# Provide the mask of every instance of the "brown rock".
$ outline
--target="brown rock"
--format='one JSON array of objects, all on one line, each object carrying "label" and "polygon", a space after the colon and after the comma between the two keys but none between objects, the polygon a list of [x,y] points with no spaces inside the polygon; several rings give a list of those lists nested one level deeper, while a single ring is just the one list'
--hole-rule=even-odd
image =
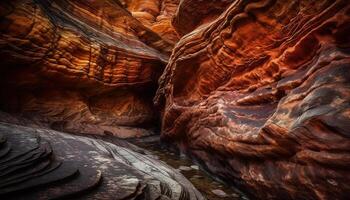
[{"label": "brown rock", "polygon": [[218,17],[221,13],[227,9],[227,7],[235,0],[181,0],[176,13],[173,19],[172,23],[178,33],[182,36],[192,31],[196,28],[201,25],[210,23]]},{"label": "brown rock", "polygon": [[[44,126],[69,132],[112,135],[125,138],[152,134],[143,128],[153,127],[157,120],[158,114],[152,103],[158,80],[170,56],[169,62],[159,81],[159,88],[153,101],[161,111],[162,140],[176,144],[183,151],[194,157],[215,175],[242,188],[256,199],[347,199],[350,192],[350,133],[350,75],[350,6],[347,0],[288,0],[284,1],[268,0],[254,1],[234,0],[77,0],[73,1],[25,0],[0,2],[0,109],[14,114],[0,113],[0,121],[33,126]],[[56,167],[59,163],[50,163],[47,159],[51,151],[46,143],[35,152],[45,160],[21,175],[28,176],[49,166]],[[69,194],[86,190],[98,184],[102,174],[96,170],[86,170],[90,175],[85,188],[67,186],[65,191]],[[142,195],[138,182],[144,180],[141,176],[126,183],[132,185],[129,192]],[[78,167],[66,168],[65,178],[74,176]],[[51,131],[46,131],[48,143],[63,141],[50,136]],[[5,145],[0,148],[0,157],[9,153],[10,149]],[[187,193],[177,189],[175,199],[186,197]],[[7,165],[0,173],[4,176],[13,173]],[[4,185],[16,180],[17,176],[1,180]],[[133,167],[143,168],[142,162],[135,160]],[[2,127],[10,132],[17,129]],[[61,177],[54,173],[52,180]],[[5,144],[1,136],[0,145]]]},{"label": "brown rock", "polygon": [[125,0],[124,4],[126,8],[130,11],[133,16],[140,21],[146,26],[161,36],[165,40],[174,45],[179,39],[179,35],[174,29],[173,25],[171,23],[172,19],[175,14],[177,7],[179,3],[179,0]]},{"label": "brown rock", "polygon": [[[230,182],[240,186],[257,199],[347,199],[350,192],[350,133],[350,87],[350,56],[349,52],[350,44],[350,6],[348,1],[293,1],[275,1],[267,0],[254,2],[248,1],[233,1],[222,14],[214,20],[186,35],[180,39],[160,80],[160,86],[154,102],[165,110],[162,115],[162,137],[164,141],[176,143],[180,148],[203,162],[212,173]],[[194,16],[204,11],[191,12],[195,7],[183,0],[177,13],[176,29],[183,35],[203,22],[196,22],[187,26],[180,22],[181,16]],[[202,1],[200,7],[206,8],[202,4],[211,4]]]},{"label": "brown rock", "polygon": [[[120,136],[115,126],[136,126],[140,127],[151,126],[156,118],[152,104],[152,100],[156,87],[156,83],[168,58],[172,45],[132,16],[123,6],[120,2],[111,0],[93,1],[52,1],[42,0],[36,1],[23,0],[19,1],[4,1],[0,3],[1,17],[0,31],[1,85],[1,109],[19,114],[23,114],[34,120],[46,123],[61,130],[72,132],[83,132],[101,134],[107,131]],[[129,136],[135,136],[131,132]]]}]

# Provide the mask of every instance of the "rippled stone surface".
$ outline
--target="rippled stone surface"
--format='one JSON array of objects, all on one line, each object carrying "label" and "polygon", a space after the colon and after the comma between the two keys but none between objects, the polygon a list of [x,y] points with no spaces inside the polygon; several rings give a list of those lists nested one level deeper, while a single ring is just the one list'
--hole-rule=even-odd
[{"label": "rippled stone surface", "polygon": [[[0,123],[0,199],[7,199],[88,199],[147,199],[154,200],[158,199],[167,200],[196,200],[204,199],[200,194],[181,174],[165,164],[149,157],[131,150],[131,143],[127,148],[109,143],[101,140],[69,135],[64,133],[51,130],[27,127]],[[124,140],[123,145],[127,144]]]},{"label": "rippled stone surface", "polygon": [[174,15],[172,23],[177,32],[182,36],[192,31],[196,28],[201,25],[206,24],[216,19],[234,0],[205,0],[207,1],[199,0],[182,0],[178,6],[177,12]]},{"label": "rippled stone surface", "polygon": [[[220,15],[213,19],[200,21],[187,26],[180,22],[181,16],[195,16],[197,12],[190,12],[195,7],[188,1],[181,1],[176,17],[180,18],[175,26],[184,36],[180,39],[160,80],[160,86],[154,102],[164,110],[162,114],[162,137],[164,141],[177,144],[181,149],[199,160],[214,174],[245,189],[252,197],[262,199],[347,199],[350,192],[350,133],[350,83],[350,6],[348,1],[343,0],[333,1],[329,0],[315,1],[310,0],[286,1],[261,0],[263,1],[232,1]],[[210,5],[211,1],[200,3]]]},{"label": "rippled stone surface", "polygon": [[[156,89],[156,83],[167,61],[174,42],[170,39],[163,39],[161,27],[158,32],[153,31],[145,24],[135,18],[121,2],[112,0],[87,1],[83,0],[74,1],[24,0],[2,1],[0,5],[0,50],[1,66],[0,70],[1,98],[1,110],[27,115],[34,120],[47,123],[66,131],[102,134],[106,131],[118,135],[115,126],[136,126],[140,127],[151,126],[157,117],[154,111],[152,99]],[[170,17],[163,20],[160,19],[151,26],[156,30],[157,23],[162,24],[164,20],[169,21]],[[159,12],[164,14],[165,4]]]},{"label": "rippled stone surface", "polygon": [[165,40],[171,44],[175,44],[179,39],[179,35],[175,30],[173,26],[172,20],[176,12],[180,0],[121,0],[121,1],[134,17],[143,23],[147,27],[161,36]]},{"label": "rippled stone surface", "polygon": [[[161,109],[162,140],[174,144],[197,160],[209,171],[221,178],[242,188],[255,199],[347,199],[350,192],[350,133],[350,33],[350,6],[348,0],[258,0],[254,1],[234,0],[80,0],[71,1],[30,0],[0,1],[0,109],[15,115],[0,114],[0,120],[18,124],[51,128],[68,132],[112,135],[125,138],[152,134],[144,128],[154,127]],[[9,177],[1,180],[1,188],[46,170],[61,169],[66,173],[63,177],[52,175],[48,179],[54,182],[60,178],[75,177],[82,166],[72,164],[65,168],[64,162],[70,162],[68,151],[57,151],[63,160],[55,160],[55,142],[69,149],[73,146],[81,146],[73,154],[80,155],[79,151],[95,151],[96,145],[83,146],[95,142],[74,136],[71,144],[65,140],[69,137],[47,129],[43,135],[39,129],[7,125],[3,125],[5,132],[1,140],[1,155],[10,157],[1,168],[1,176]],[[118,169],[110,169],[108,165],[104,170],[84,168],[86,181],[83,187],[68,186],[52,189],[58,194],[73,195],[96,187],[104,175]],[[142,192],[145,178],[139,173],[141,165],[135,164],[139,170],[130,171],[131,181],[126,181],[125,198],[146,194]],[[160,189],[163,198],[183,198],[183,193],[171,185],[177,192]],[[19,160],[9,154],[8,142],[12,142],[23,157]],[[12,172],[34,162],[36,167],[15,176],[9,176]],[[89,158],[81,157],[80,163],[102,164],[99,156]],[[37,136],[18,134],[13,141],[9,133],[17,134],[18,129],[24,129]],[[101,190],[106,197],[117,190],[108,187]],[[47,181],[41,181],[7,190],[13,191]],[[154,109],[152,100],[156,90],[159,76],[159,88],[153,102],[159,107]],[[117,157],[103,159],[107,164]],[[42,143],[35,139],[38,135],[43,138]]]}]

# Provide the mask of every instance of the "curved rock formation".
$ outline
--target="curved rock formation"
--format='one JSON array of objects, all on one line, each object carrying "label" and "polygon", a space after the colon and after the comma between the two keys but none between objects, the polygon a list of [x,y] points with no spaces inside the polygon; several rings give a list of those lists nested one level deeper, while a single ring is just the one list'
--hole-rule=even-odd
[{"label": "curved rock formation", "polygon": [[[348,0],[215,0],[58,0],[8,0],[0,2],[0,110],[9,112],[15,115],[0,113],[0,121],[33,126],[44,126],[68,132],[112,135],[124,138],[152,134],[144,129],[154,126],[159,114],[152,101],[159,81],[159,88],[153,101],[161,111],[162,140],[176,144],[217,176],[242,188],[256,199],[348,199],[350,192],[350,50],[350,5]],[[177,175],[164,170],[159,163],[148,163],[144,169],[142,164],[147,158],[116,146],[96,140],[66,135],[52,131],[2,124],[0,128],[0,195],[15,199],[22,198],[29,188],[44,185],[44,189],[28,193],[28,198],[46,197],[49,193],[54,197],[84,195],[89,199],[116,197],[120,198],[179,199],[202,199],[192,187],[186,192],[178,183]],[[117,182],[129,171],[127,180]]]},{"label": "curved rock formation", "polygon": [[126,148],[114,145],[110,143],[78,136],[73,136],[46,129],[37,129],[0,123],[0,199],[7,199],[100,199],[147,199],[154,200],[158,199],[171,200],[196,200],[204,199],[194,187],[178,172],[161,162],[155,160],[146,155],[142,155]]},{"label": "curved rock formation", "polygon": [[171,22],[175,14],[177,7],[179,3],[179,0],[124,0],[124,4],[126,8],[130,11],[133,16],[140,21],[146,26],[158,34],[164,39],[170,43],[175,44],[179,39],[179,34],[175,31],[173,26]]},{"label": "curved rock formation", "polygon": [[257,199],[348,199],[350,192],[350,105],[350,6],[347,0],[294,0],[278,1],[272,0],[250,1],[239,0],[233,1],[223,13],[214,20],[204,23],[200,20],[186,26],[180,21],[181,17],[201,15],[191,12],[191,5],[184,0],[180,5],[175,26],[183,34],[198,27],[180,39],[160,80],[160,86],[154,101],[157,105],[164,108],[162,115],[162,139],[177,144],[180,148],[199,160],[214,174],[241,187]]},{"label": "curved rock formation", "polygon": [[182,36],[192,31],[196,28],[201,25],[206,24],[216,19],[234,0],[206,0],[204,3],[203,0],[182,0],[178,6],[177,11],[172,21],[172,23],[177,32]]},{"label": "curved rock formation", "polygon": [[156,82],[162,71],[173,45],[144,25],[127,11],[119,1],[112,0],[84,1],[15,0],[17,1],[4,1],[0,3],[1,16],[0,27],[1,89],[1,109],[12,112],[23,114],[37,121],[43,122],[70,132],[83,132],[101,134],[107,131],[119,136],[116,126],[149,126],[156,118],[152,104],[152,100],[156,87]]}]

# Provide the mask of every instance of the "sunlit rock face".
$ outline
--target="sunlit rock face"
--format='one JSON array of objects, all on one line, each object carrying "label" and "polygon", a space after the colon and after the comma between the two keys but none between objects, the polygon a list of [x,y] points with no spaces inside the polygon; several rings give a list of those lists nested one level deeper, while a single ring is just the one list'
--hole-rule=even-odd
[{"label": "sunlit rock face", "polygon": [[[152,99],[157,87],[156,83],[167,61],[173,45],[173,40],[167,39],[167,33],[163,37],[161,29],[157,32],[151,30],[149,24],[145,24],[133,16],[122,2],[111,0],[70,1],[28,0],[2,1],[0,5],[1,21],[0,25],[1,89],[1,109],[6,111],[24,115],[34,120],[39,121],[70,132],[82,132],[98,134],[102,134],[106,131],[121,137],[116,126],[148,127],[152,125],[156,118],[153,107]],[[156,30],[156,23],[162,23],[160,19],[151,26]],[[137,7],[136,1],[133,6]]]},{"label": "sunlit rock face", "polygon": [[[204,164],[210,172],[230,182],[240,186],[255,198],[266,199],[347,199],[350,192],[350,131],[350,6],[347,0],[334,0],[239,1],[232,1],[220,15],[209,20],[202,18],[191,24],[186,24],[182,17],[199,15],[207,10],[192,12],[195,6],[185,0],[180,3],[173,25],[180,34],[186,34],[180,39],[160,80],[160,85],[154,102],[164,110],[162,114],[162,140],[175,143],[182,149]],[[197,1],[200,7],[206,8],[205,4],[211,5],[213,1]]]},{"label": "sunlit rock face", "polygon": [[172,23],[172,20],[175,14],[180,0],[121,0],[124,6],[130,11],[132,15],[146,26],[159,35],[165,40],[171,44],[175,44],[179,39],[179,34],[175,30]]}]

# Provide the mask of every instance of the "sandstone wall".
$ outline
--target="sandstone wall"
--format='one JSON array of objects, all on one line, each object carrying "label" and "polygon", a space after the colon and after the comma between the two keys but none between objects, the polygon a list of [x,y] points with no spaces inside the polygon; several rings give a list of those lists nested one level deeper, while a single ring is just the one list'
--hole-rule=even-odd
[{"label": "sandstone wall", "polygon": [[[165,111],[162,114],[162,140],[175,143],[184,151],[196,158],[202,163],[215,175],[241,186],[254,197],[260,199],[347,199],[350,192],[349,184],[350,180],[350,86],[350,6],[348,1],[320,1],[304,0],[276,1],[272,0],[252,1],[233,1],[223,10],[222,14],[211,20],[207,20],[207,15],[197,14],[208,10],[192,11],[194,5],[185,0],[180,3],[175,27],[183,36],[174,49],[169,62],[160,80],[160,86],[154,102]],[[186,24],[181,22],[181,16],[196,16],[196,24]],[[200,3],[210,5],[212,1]],[[204,10],[207,6],[198,6]]]},{"label": "sandstone wall", "polygon": [[120,136],[127,137],[120,132],[117,126],[146,127],[154,125],[158,115],[154,112],[152,99],[156,89],[156,83],[167,61],[173,46],[173,41],[165,39],[140,20],[136,19],[122,2],[109,0],[91,1],[80,0],[76,1],[19,0],[17,1],[4,1],[0,3],[1,15],[0,33],[1,83],[1,109],[6,111],[15,113],[46,124],[64,131],[100,134],[107,132]]}]

